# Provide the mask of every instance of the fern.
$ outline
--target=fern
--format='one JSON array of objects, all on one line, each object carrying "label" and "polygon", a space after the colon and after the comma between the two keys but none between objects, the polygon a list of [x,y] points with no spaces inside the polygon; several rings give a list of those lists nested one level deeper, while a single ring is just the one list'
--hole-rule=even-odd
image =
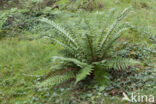
[{"label": "fern", "polygon": [[123,32],[129,29],[125,28],[123,28],[116,33],[114,34],[116,35],[109,40],[108,41],[105,45],[103,49],[104,50],[103,55],[105,55],[105,54],[109,49],[109,47],[110,49],[113,44],[113,42],[114,44],[116,40],[120,38],[123,34],[120,34]]},{"label": "fern", "polygon": [[93,69],[93,66],[89,65],[86,66],[79,71],[79,72],[76,76],[76,82],[74,83],[77,83],[82,80],[84,79],[89,75],[90,75]]},{"label": "fern", "polygon": [[49,24],[55,28],[57,30],[63,34],[68,40],[68,41],[72,42],[76,47],[77,45],[75,41],[69,34],[69,33],[64,30],[65,29],[56,24],[52,21],[49,20],[45,18],[44,18],[40,20]]},{"label": "fern", "polygon": [[71,58],[67,58],[55,56],[51,59],[54,59],[51,61],[56,61],[57,59],[68,62],[72,62],[78,66],[82,68],[87,65],[89,64],[81,62],[79,60]]},{"label": "fern", "polygon": [[74,73],[72,72],[67,72],[62,75],[56,75],[52,77],[51,77],[48,79],[42,82],[41,84],[37,85],[37,87],[51,87],[57,85],[66,81],[75,77]]},{"label": "fern", "polygon": [[104,38],[102,40],[99,47],[100,47],[100,51],[102,49],[105,43],[108,38],[109,34],[110,36],[111,34],[116,27],[120,22],[123,18],[124,19],[125,16],[126,18],[126,14],[129,9],[130,8],[126,8],[121,14],[114,22],[110,27]]},{"label": "fern", "polygon": [[107,60],[105,66],[106,64],[105,68],[106,67],[109,69],[121,70],[125,70],[126,69],[130,66],[136,64],[141,64],[137,61],[132,59],[128,59],[120,57],[116,57],[118,58],[112,58],[111,60]]},{"label": "fern", "polygon": [[53,40],[57,43],[63,47],[72,51],[73,51],[72,47],[69,46],[65,44],[60,41],[53,38],[51,39]]},{"label": "fern", "polygon": [[6,22],[7,18],[6,17],[6,13],[2,13],[0,16],[0,29],[2,29],[3,24]]},{"label": "fern", "polygon": [[88,27],[89,31],[85,31],[81,34],[76,34],[75,32],[74,36],[70,35],[70,33],[66,32],[64,28],[61,27],[52,21],[49,20],[44,18],[44,19],[40,20],[47,23],[53,27],[59,32],[62,33],[56,38],[51,39],[55,41],[64,48],[64,52],[66,52],[66,57],[55,56],[52,58],[52,62],[56,63],[57,61],[64,67],[60,67],[60,70],[55,70],[58,68],[54,67],[53,69],[55,74],[55,72],[59,73],[51,77],[51,78],[41,83],[41,86],[45,85],[49,85],[51,82],[51,85],[55,85],[63,82],[71,78],[74,78],[76,84],[81,81],[85,79],[86,79],[87,76],[92,76],[90,75],[96,76],[96,79],[100,80],[100,79],[106,82],[108,82],[108,74],[109,76],[108,70],[114,69],[115,70],[126,70],[129,66],[133,65],[138,64],[138,62],[132,59],[127,59],[120,57],[122,56],[116,56],[114,59],[114,56],[116,52],[113,47],[113,43],[114,43],[122,36],[124,31],[128,29],[125,25],[121,27],[117,27],[119,26],[121,20],[126,17],[127,13],[129,10],[129,8],[126,8],[121,14],[114,22],[109,28],[105,35],[104,32],[100,33],[100,34],[92,29],[95,25],[91,26],[90,26],[88,21],[84,19],[87,29]]}]

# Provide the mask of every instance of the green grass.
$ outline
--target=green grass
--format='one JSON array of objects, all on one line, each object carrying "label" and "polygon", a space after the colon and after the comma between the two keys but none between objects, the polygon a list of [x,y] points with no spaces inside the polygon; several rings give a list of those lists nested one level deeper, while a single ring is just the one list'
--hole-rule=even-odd
[{"label": "green grass", "polygon": [[[34,84],[34,80],[37,78],[33,76],[40,76],[47,74],[50,70],[51,66],[51,62],[50,61],[52,56],[58,54],[57,51],[59,48],[59,46],[52,45],[50,41],[46,39],[36,40],[31,41],[25,40],[21,40],[17,38],[12,38],[14,39],[4,39],[0,41],[0,93],[5,96],[2,96],[2,99],[0,95],[0,102],[3,104],[7,101],[7,103],[12,102],[10,103],[14,103],[14,101],[23,100],[27,99],[25,97],[30,95],[28,94],[32,92],[27,91],[26,96],[23,91]],[[19,96],[20,94],[24,95],[24,98]],[[18,96],[18,98],[15,97]]]}]

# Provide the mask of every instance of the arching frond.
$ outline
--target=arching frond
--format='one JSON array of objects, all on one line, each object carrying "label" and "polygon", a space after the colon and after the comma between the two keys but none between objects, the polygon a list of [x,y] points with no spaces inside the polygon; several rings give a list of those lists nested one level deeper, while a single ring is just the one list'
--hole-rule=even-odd
[{"label": "arching frond", "polygon": [[72,42],[70,43],[73,43],[76,47],[77,45],[77,44],[73,38],[69,35],[69,33],[64,30],[65,29],[61,27],[53,21],[49,20],[46,18],[42,18],[40,21],[44,22],[52,26],[57,30],[63,34],[67,39],[70,39],[68,40]]},{"label": "arching frond", "polygon": [[86,66],[80,70],[78,74],[76,76],[76,82],[74,83],[77,83],[82,80],[86,78],[87,76],[91,74],[92,70],[94,70],[92,65],[88,65]]},{"label": "arching frond", "polygon": [[130,59],[119,57],[115,58],[110,59],[112,60],[107,60],[106,64],[105,64],[107,68],[111,69],[120,70],[124,70],[128,68],[130,66],[134,65],[139,64],[139,62],[135,60],[131,59]]},{"label": "arching frond", "polygon": [[116,36],[114,36],[109,40],[108,41],[105,45],[104,49],[103,50],[103,56],[106,52],[106,50],[107,52],[110,47],[111,49],[112,44],[115,43],[116,40],[120,38],[123,34],[120,34],[123,32],[127,30],[127,28],[122,28],[122,29],[118,31],[115,35]]},{"label": "arching frond", "polygon": [[82,68],[84,68],[82,67],[89,65],[86,63],[80,62],[79,60],[72,58],[66,58],[58,56],[54,56],[52,59],[53,61],[58,60],[66,61],[67,62],[71,62]]},{"label": "arching frond", "polygon": [[99,49],[100,51],[103,47],[105,43],[108,38],[109,34],[110,36],[111,34],[119,23],[122,19],[125,19],[123,18],[127,15],[127,11],[131,8],[126,8],[121,14],[113,23],[110,27],[108,31],[105,35],[101,42],[100,43]]},{"label": "arching frond", "polygon": [[60,41],[56,39],[52,38],[52,40],[53,40],[63,47],[72,51],[73,51],[72,47],[68,46],[68,45],[63,43]]},{"label": "arching frond", "polygon": [[42,82],[38,85],[35,87],[40,87],[38,88],[43,87],[52,87],[56,85],[58,85],[66,81],[75,77],[74,73],[70,71],[71,72],[62,73],[64,74],[60,75],[53,76]]}]

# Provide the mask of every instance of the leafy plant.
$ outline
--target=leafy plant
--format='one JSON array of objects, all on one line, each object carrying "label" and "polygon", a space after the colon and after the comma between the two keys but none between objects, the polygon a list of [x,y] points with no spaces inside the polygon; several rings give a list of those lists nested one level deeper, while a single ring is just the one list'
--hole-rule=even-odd
[{"label": "leafy plant", "polygon": [[1,12],[0,10],[1,15],[0,16],[0,38],[5,37],[5,33],[9,32],[7,31],[9,30],[6,30],[3,28],[8,19],[10,15],[14,14],[17,10],[16,8],[12,8],[12,9]]},{"label": "leafy plant", "polygon": [[144,63],[148,64],[147,65],[151,63],[152,62],[151,58],[154,56],[155,52],[154,45],[150,45],[146,42],[142,43],[144,42],[140,43],[130,43],[124,42],[123,46],[123,50],[118,51],[118,55],[120,55],[124,57],[127,57],[140,60]]},{"label": "leafy plant", "polygon": [[100,34],[96,34],[96,31],[94,31],[87,21],[84,20],[88,27],[89,31],[82,34],[76,34],[72,35],[65,31],[65,29],[61,27],[57,24],[56,23],[45,18],[44,18],[40,21],[42,21],[50,25],[56,29],[60,34],[55,38],[51,38],[63,47],[62,53],[63,52],[65,57],[57,56],[53,57],[52,60],[55,66],[53,66],[53,71],[51,75],[47,80],[42,82],[39,86],[40,87],[44,87],[57,85],[70,79],[76,79],[75,84],[76,84],[81,81],[87,79],[88,76],[88,81],[89,81],[95,78],[97,82],[101,82],[99,83],[106,85],[109,80],[110,75],[109,74],[109,70],[125,70],[130,66],[138,63],[138,62],[132,59],[127,59],[120,56],[116,56],[115,53],[116,53],[115,46],[112,44],[116,43],[116,40],[120,38],[123,34],[122,33],[128,29],[123,25],[119,27],[117,26],[121,23],[119,22],[126,17],[129,10],[129,8],[126,8],[121,14],[113,23],[110,27],[109,26],[107,33],[103,32]]},{"label": "leafy plant", "polygon": [[0,11],[1,15],[0,16],[0,28],[1,30],[3,26],[7,20],[9,16],[17,11],[17,8],[12,8],[12,9],[4,11]]}]

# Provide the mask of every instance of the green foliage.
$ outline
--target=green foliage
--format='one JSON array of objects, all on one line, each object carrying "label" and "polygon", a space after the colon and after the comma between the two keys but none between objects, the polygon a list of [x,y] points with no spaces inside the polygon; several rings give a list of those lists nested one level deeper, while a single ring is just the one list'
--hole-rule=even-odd
[{"label": "green foliage", "polygon": [[64,8],[73,10],[82,9],[83,9],[91,11],[96,9],[100,9],[103,8],[104,4],[99,0],[77,0],[79,1],[75,0],[71,0],[73,1],[67,0],[61,0],[55,3],[59,5],[64,9]]},{"label": "green foliage", "polygon": [[[13,8],[17,7],[15,8],[21,8],[25,9],[28,8],[26,9],[36,10],[40,8],[39,3],[43,1],[41,0],[1,0],[3,1],[2,6],[4,9],[12,7]],[[32,9],[33,8],[35,9]]]},{"label": "green foliage", "polygon": [[138,68],[131,67],[130,69],[132,70],[127,70],[123,72],[117,73],[119,72],[112,72],[112,75],[111,80],[109,84],[106,88],[105,90],[109,92],[111,95],[115,95],[122,94],[122,92],[124,92],[128,93],[134,91],[139,92],[143,90],[141,89],[145,89],[149,91],[150,88],[154,88],[154,86],[156,82],[154,78],[155,74],[156,76],[155,70],[153,65],[147,67],[145,67],[143,71],[141,68],[138,67]]},{"label": "green foliage", "polygon": [[0,11],[1,16],[0,14],[0,39],[6,35],[4,35],[5,31],[3,29],[3,25],[4,25],[8,18],[9,14],[13,14],[11,13],[15,12],[16,9],[12,9],[9,11],[10,10],[6,11],[2,11],[4,12]]},{"label": "green foliage", "polygon": [[142,61],[146,64],[148,64],[152,62],[150,61],[151,57],[156,57],[154,56],[155,54],[155,46],[153,45],[148,45],[147,42],[143,43],[129,43],[125,42],[123,45],[123,50],[118,51],[118,55],[122,55],[124,57],[128,57],[141,60]]},{"label": "green foliage", "polygon": [[86,78],[87,75],[90,75],[93,69],[92,70],[93,66],[89,65],[88,65],[86,66],[80,70],[76,77],[76,83],[77,83],[82,80]]},{"label": "green foliage", "polygon": [[17,8],[12,8],[12,9],[4,11],[0,11],[1,15],[0,16],[0,28],[1,30],[3,26],[6,21],[10,15],[11,15],[17,11]]},{"label": "green foliage", "polygon": [[119,57],[120,58],[115,58],[110,60],[106,62],[106,66],[110,69],[115,68],[113,69],[124,70],[127,68],[129,67],[127,66],[130,66],[134,64],[139,64],[138,61],[134,61],[133,59],[127,59]]},{"label": "green foliage", "polygon": [[17,24],[16,19],[14,16],[16,15],[17,17],[21,15],[18,14],[23,14],[21,13],[25,12],[25,10],[21,10],[16,8],[11,8],[13,9],[3,11],[2,13],[1,11],[2,15],[0,17],[0,30],[2,35],[5,35],[3,34],[7,33],[5,36],[7,35],[14,36],[14,34],[16,34],[18,30],[19,24]]},{"label": "green foliage", "polygon": [[[113,43],[115,43],[117,39],[121,37],[123,35],[120,35],[122,31],[126,30],[124,26],[123,25],[121,29],[115,27],[117,27],[117,26],[120,22],[126,15],[129,9],[125,9],[121,14],[108,29],[108,31],[104,34],[94,34],[94,32],[92,32],[92,27],[90,27],[89,23],[85,22],[89,29],[89,31],[80,35],[76,34],[72,35],[69,34],[71,33],[66,32],[65,29],[56,24],[56,23],[45,18],[44,17],[41,21],[45,22],[53,27],[60,33],[62,33],[58,35],[60,36],[53,39],[55,41],[64,48],[65,56],[66,57],[57,57],[57,56],[53,58],[53,62],[55,62],[57,58],[61,61],[59,63],[64,65],[64,68],[60,68],[60,72],[63,77],[62,71],[63,69],[66,73],[66,68],[70,71],[76,74],[76,83],[77,83],[82,80],[83,80],[88,76],[93,76],[94,79],[95,73],[96,73],[97,78],[100,79],[106,79],[104,73],[108,74],[108,70],[114,69],[115,70],[125,70],[130,66],[136,64],[137,62],[132,59],[128,59],[122,58],[119,56],[114,56],[115,52],[112,47],[113,47]],[[103,72],[103,76],[99,75],[96,71],[102,70],[99,68],[102,68]],[[47,85],[45,80],[44,84],[40,84],[43,85]],[[55,66],[53,69],[55,73]],[[54,84],[55,81],[50,82]],[[106,78],[108,79],[104,81],[106,81],[110,78]],[[63,79],[66,80],[66,79],[67,78]],[[53,75],[52,78],[54,77]]]},{"label": "green foliage", "polygon": [[[28,9],[21,9],[13,8],[9,10],[5,10],[1,12],[3,14],[0,17],[0,29],[3,36],[15,36],[21,34],[19,33],[25,34],[22,32],[28,31],[32,33],[33,34],[45,35],[45,34],[49,32],[50,31],[46,31],[51,29],[46,25],[43,24],[39,22],[39,18],[44,17],[42,16],[47,16],[47,14],[49,18],[55,18],[55,14],[57,15],[57,13],[52,13],[50,12],[51,10],[50,8],[46,8],[40,11],[31,11]],[[41,32],[38,31],[42,28],[43,31]],[[6,33],[8,34],[5,34]]]},{"label": "green foliage", "polygon": [[[68,80],[75,77],[73,73],[71,72],[67,72],[62,75],[60,75],[50,76],[52,77],[48,79],[42,83],[37,86],[38,87],[44,87],[42,86],[47,87],[48,87],[60,84],[66,81],[67,80]],[[51,84],[51,82],[52,82],[52,83]]]}]

